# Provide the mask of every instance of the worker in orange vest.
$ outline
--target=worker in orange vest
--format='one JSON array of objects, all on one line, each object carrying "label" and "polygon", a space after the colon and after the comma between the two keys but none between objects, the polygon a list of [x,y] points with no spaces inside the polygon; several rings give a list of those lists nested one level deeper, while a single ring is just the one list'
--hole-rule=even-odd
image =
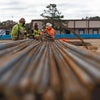
[{"label": "worker in orange vest", "polygon": [[45,32],[53,38],[54,38],[54,34],[55,32],[54,28],[53,28],[51,23],[46,23],[46,27]]}]

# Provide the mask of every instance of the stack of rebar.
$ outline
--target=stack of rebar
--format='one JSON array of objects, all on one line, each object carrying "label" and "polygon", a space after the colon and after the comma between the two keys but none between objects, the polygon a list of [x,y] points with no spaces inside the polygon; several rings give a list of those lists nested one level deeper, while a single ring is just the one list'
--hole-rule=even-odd
[{"label": "stack of rebar", "polygon": [[1,43],[0,46],[0,100],[100,100],[100,56],[97,55],[85,49],[81,49],[76,46],[57,40],[53,41],[41,41],[33,40],[29,39],[31,40],[21,40],[13,42],[7,43]]}]

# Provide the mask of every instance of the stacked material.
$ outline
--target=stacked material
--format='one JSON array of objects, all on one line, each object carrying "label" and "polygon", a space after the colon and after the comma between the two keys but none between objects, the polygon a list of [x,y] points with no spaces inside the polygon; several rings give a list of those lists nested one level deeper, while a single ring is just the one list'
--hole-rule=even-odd
[{"label": "stacked material", "polygon": [[[91,100],[96,100],[96,98],[100,99],[100,95],[99,96],[98,92],[100,93],[100,56],[94,54],[87,50],[81,49],[80,49],[76,46],[66,43],[64,43],[58,40],[52,41],[41,41],[33,40],[29,39],[31,40],[21,40],[8,43],[1,43],[0,46],[0,100],[52,100],[88,100],[93,99]],[[98,94],[94,97],[94,93]]]}]

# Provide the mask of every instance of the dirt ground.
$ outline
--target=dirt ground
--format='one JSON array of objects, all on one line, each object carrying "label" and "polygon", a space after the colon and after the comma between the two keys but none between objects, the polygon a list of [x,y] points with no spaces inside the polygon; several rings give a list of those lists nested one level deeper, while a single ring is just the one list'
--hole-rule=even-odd
[{"label": "dirt ground", "polygon": [[[86,44],[90,51],[91,51],[95,53],[100,54],[100,39],[83,39],[83,40]],[[78,39],[68,39],[68,41],[73,42],[75,44],[76,42],[76,46],[80,47],[81,48],[85,48],[85,46],[83,46],[82,41]],[[81,45],[78,45],[79,44]]]}]

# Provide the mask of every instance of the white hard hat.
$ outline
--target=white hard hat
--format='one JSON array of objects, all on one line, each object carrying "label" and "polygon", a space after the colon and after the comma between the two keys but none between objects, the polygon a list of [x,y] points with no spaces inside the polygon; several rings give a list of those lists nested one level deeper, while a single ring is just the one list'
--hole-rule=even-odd
[{"label": "white hard hat", "polygon": [[46,26],[52,27],[52,24],[50,23],[46,23]]}]

